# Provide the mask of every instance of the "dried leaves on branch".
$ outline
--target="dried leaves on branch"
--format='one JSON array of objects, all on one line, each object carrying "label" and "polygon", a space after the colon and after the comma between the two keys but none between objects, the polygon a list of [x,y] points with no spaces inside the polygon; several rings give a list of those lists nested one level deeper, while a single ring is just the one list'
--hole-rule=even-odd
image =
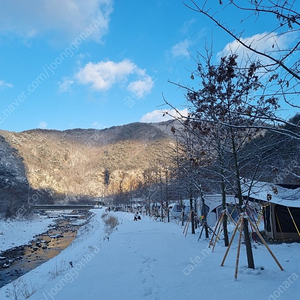
[{"label": "dried leaves on branch", "polygon": [[[284,98],[287,103],[296,108],[300,108],[297,102],[293,97],[298,97],[300,80],[300,63],[299,58],[300,42],[299,38],[300,30],[300,15],[299,8],[296,1],[286,1],[280,0],[274,1],[268,0],[254,1],[237,1],[233,0],[227,1],[221,1],[216,10],[212,9],[210,1],[200,1],[193,0],[189,1],[185,1],[184,5],[190,9],[207,17],[211,22],[219,27],[223,32],[232,37],[233,41],[237,43],[244,48],[249,58],[253,61],[259,61],[261,65],[270,76],[270,78],[277,80],[277,88],[276,93]],[[260,27],[260,32],[250,38],[247,29],[252,27],[255,24]],[[231,23],[235,21],[235,25],[229,25],[225,22],[227,10],[230,10]]]}]

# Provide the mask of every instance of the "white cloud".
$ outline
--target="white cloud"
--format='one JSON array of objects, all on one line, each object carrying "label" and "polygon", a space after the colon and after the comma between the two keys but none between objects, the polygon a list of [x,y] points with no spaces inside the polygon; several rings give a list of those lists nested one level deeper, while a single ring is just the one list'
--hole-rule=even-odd
[{"label": "white cloud", "polygon": [[74,80],[68,79],[67,77],[63,77],[61,82],[59,82],[59,92],[67,92],[71,91],[71,86],[74,84]]},{"label": "white cloud", "polygon": [[40,122],[40,124],[38,126],[38,128],[42,129],[46,129],[48,125],[45,121],[44,121]]},{"label": "white cloud", "polygon": [[154,85],[154,82],[151,77],[146,75],[142,79],[134,81],[129,84],[127,88],[131,93],[133,93],[136,98],[142,98],[146,95],[150,93]]},{"label": "white cloud", "polygon": [[[80,84],[90,84],[94,90],[101,91],[105,91],[110,89],[116,84],[122,85],[128,82],[127,88],[135,97],[140,98],[144,96],[150,92],[154,85],[152,78],[146,74],[145,70],[141,69],[131,61],[126,59],[120,62],[107,61],[103,61],[96,63],[90,62],[83,67],[75,76]],[[136,79],[132,80],[131,76],[135,76]]]},{"label": "white cloud", "polygon": [[121,82],[126,80],[127,76],[133,73],[136,67],[136,65],[128,60],[123,61],[118,63],[112,61],[100,62],[95,64],[90,62],[82,69],[78,72],[76,76],[80,83],[85,84],[92,84],[92,88],[96,90],[107,90],[111,88],[116,82]]},{"label": "white cloud", "polygon": [[0,88],[3,88],[1,89],[6,88],[11,88],[14,86],[10,83],[8,83],[3,80],[0,80]]},{"label": "white cloud", "polygon": [[71,40],[75,38],[87,28],[93,21],[97,20],[97,25],[89,36],[89,38],[100,41],[103,35],[107,33],[110,17],[112,10],[112,0],[91,0],[87,1],[77,0],[53,0],[49,1],[43,0],[28,0],[24,1],[16,0],[3,0],[1,4],[0,17],[0,32],[12,32],[17,34],[26,38],[31,38],[44,33],[54,33],[62,38],[62,36]]},{"label": "white cloud", "polygon": [[180,33],[183,34],[188,34],[192,26],[196,21],[195,19],[191,19],[190,21],[185,22],[180,30]]},{"label": "white cloud", "polygon": [[188,114],[188,109],[184,108],[186,109],[180,110],[171,109],[163,110],[155,110],[144,115],[142,117],[140,121],[146,123],[154,123],[166,121],[171,120],[175,118],[179,118],[186,117]]},{"label": "white cloud", "polygon": [[[240,39],[242,42],[261,52],[268,52],[272,51],[275,56],[278,49],[286,49],[286,47],[293,38],[292,35],[278,35],[275,33],[271,33],[266,32],[254,35],[250,37]],[[223,50],[217,54],[218,58],[223,56],[227,56],[234,53],[237,54],[240,60],[245,60],[247,61],[250,57],[252,61],[258,59],[264,63],[269,63],[268,59],[262,56],[258,56],[253,52],[247,49],[243,46],[237,41],[233,41],[225,46]]]},{"label": "white cloud", "polygon": [[189,48],[192,44],[192,42],[190,40],[186,39],[185,40],[180,42],[172,47],[171,52],[173,57],[178,57],[183,56],[185,57],[190,56]]}]

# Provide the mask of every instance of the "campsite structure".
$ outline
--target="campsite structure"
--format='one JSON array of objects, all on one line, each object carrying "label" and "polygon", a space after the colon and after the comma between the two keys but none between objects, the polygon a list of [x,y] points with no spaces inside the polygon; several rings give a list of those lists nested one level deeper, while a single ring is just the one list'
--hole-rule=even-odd
[{"label": "campsite structure", "polygon": [[[213,227],[216,223],[218,219],[222,212],[222,194],[204,194],[205,206],[205,211],[207,218],[207,222],[209,226]],[[180,204],[180,202],[170,204],[170,214],[172,218],[178,219],[182,217],[182,210],[184,213],[184,217],[185,215],[186,219],[190,212],[190,200],[182,200]],[[230,214],[234,215],[234,218],[238,219],[238,214],[235,210],[236,204],[236,200],[233,195],[226,195],[226,200],[227,208]],[[203,212],[202,203],[199,198],[197,200],[197,213],[198,217],[201,217],[201,212]]]},{"label": "campsite structure", "polygon": [[257,182],[251,187],[251,191],[249,195],[245,193],[244,195],[244,199],[261,204],[263,209],[264,225],[264,230],[265,234],[269,239],[285,241],[300,241],[300,186],[292,186],[275,184],[263,182]]}]

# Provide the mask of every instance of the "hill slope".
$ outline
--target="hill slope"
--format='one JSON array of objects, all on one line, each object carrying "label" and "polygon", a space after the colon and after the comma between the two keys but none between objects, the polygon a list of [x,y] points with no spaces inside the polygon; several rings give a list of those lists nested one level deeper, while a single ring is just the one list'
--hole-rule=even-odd
[{"label": "hill slope", "polygon": [[[26,204],[28,197],[29,187],[24,166],[22,159],[19,155],[18,151],[10,146],[4,138],[0,136],[0,191],[1,189],[0,197],[1,209],[0,214],[4,215],[8,217],[18,214],[25,214],[26,208]],[[25,206],[21,207],[23,203]]]},{"label": "hill slope", "polygon": [[33,189],[50,189],[59,194],[74,195],[85,195],[97,197],[131,191],[143,183],[144,179],[143,174],[145,170],[153,168],[153,163],[163,156],[163,152],[173,144],[172,138],[154,125],[141,123],[134,123],[102,130],[88,129],[90,130],[78,129],[62,131],[50,130],[33,130],[17,133],[4,131],[0,132],[10,146],[17,149],[24,162],[29,183]]}]

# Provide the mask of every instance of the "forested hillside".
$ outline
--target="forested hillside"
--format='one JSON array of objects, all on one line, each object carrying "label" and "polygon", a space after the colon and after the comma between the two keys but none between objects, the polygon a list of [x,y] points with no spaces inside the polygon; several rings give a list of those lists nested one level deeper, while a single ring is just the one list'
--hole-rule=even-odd
[{"label": "forested hillside", "polygon": [[18,151],[10,146],[8,142],[1,136],[0,137],[0,203],[0,215],[5,215],[3,216],[9,217],[16,214],[22,210],[25,211],[27,206],[26,205],[29,193],[29,184],[27,180],[25,169],[23,162],[22,157],[20,157]]},{"label": "forested hillside", "polygon": [[[197,165],[191,166],[189,152],[184,149],[184,134],[180,136],[181,148],[178,148],[178,132],[183,129],[176,123],[165,122],[156,124],[135,123],[101,130],[89,129],[77,129],[62,131],[37,129],[18,133],[4,131],[0,131],[1,171],[0,177],[1,199],[1,215],[14,215],[18,209],[29,204],[58,202],[63,203],[109,198],[121,202],[127,202],[133,197],[148,197],[152,193],[158,198],[178,199],[189,194],[187,168],[194,167],[195,180],[201,185],[205,192],[220,192],[219,178],[216,171],[218,167],[215,163],[214,152],[202,150],[201,142],[193,146],[195,151]],[[286,184],[299,184],[298,160],[299,144],[297,140],[278,133],[268,132],[258,136],[241,150],[241,164],[242,176],[255,175],[254,179]],[[230,167],[231,156],[225,159]],[[174,135],[174,125],[177,129]]]},{"label": "forested hillside", "polygon": [[64,196],[70,198],[80,196],[100,197],[125,193],[135,190],[144,184],[144,170],[155,169],[157,163],[163,158],[166,164],[168,159],[165,153],[173,145],[174,141],[168,134],[150,124],[136,123],[102,130],[89,130],[77,129],[64,131],[44,130],[33,130],[17,133],[4,131],[0,133],[8,144],[17,150],[24,163],[28,180],[32,189],[50,190],[59,196],[64,200]]}]

